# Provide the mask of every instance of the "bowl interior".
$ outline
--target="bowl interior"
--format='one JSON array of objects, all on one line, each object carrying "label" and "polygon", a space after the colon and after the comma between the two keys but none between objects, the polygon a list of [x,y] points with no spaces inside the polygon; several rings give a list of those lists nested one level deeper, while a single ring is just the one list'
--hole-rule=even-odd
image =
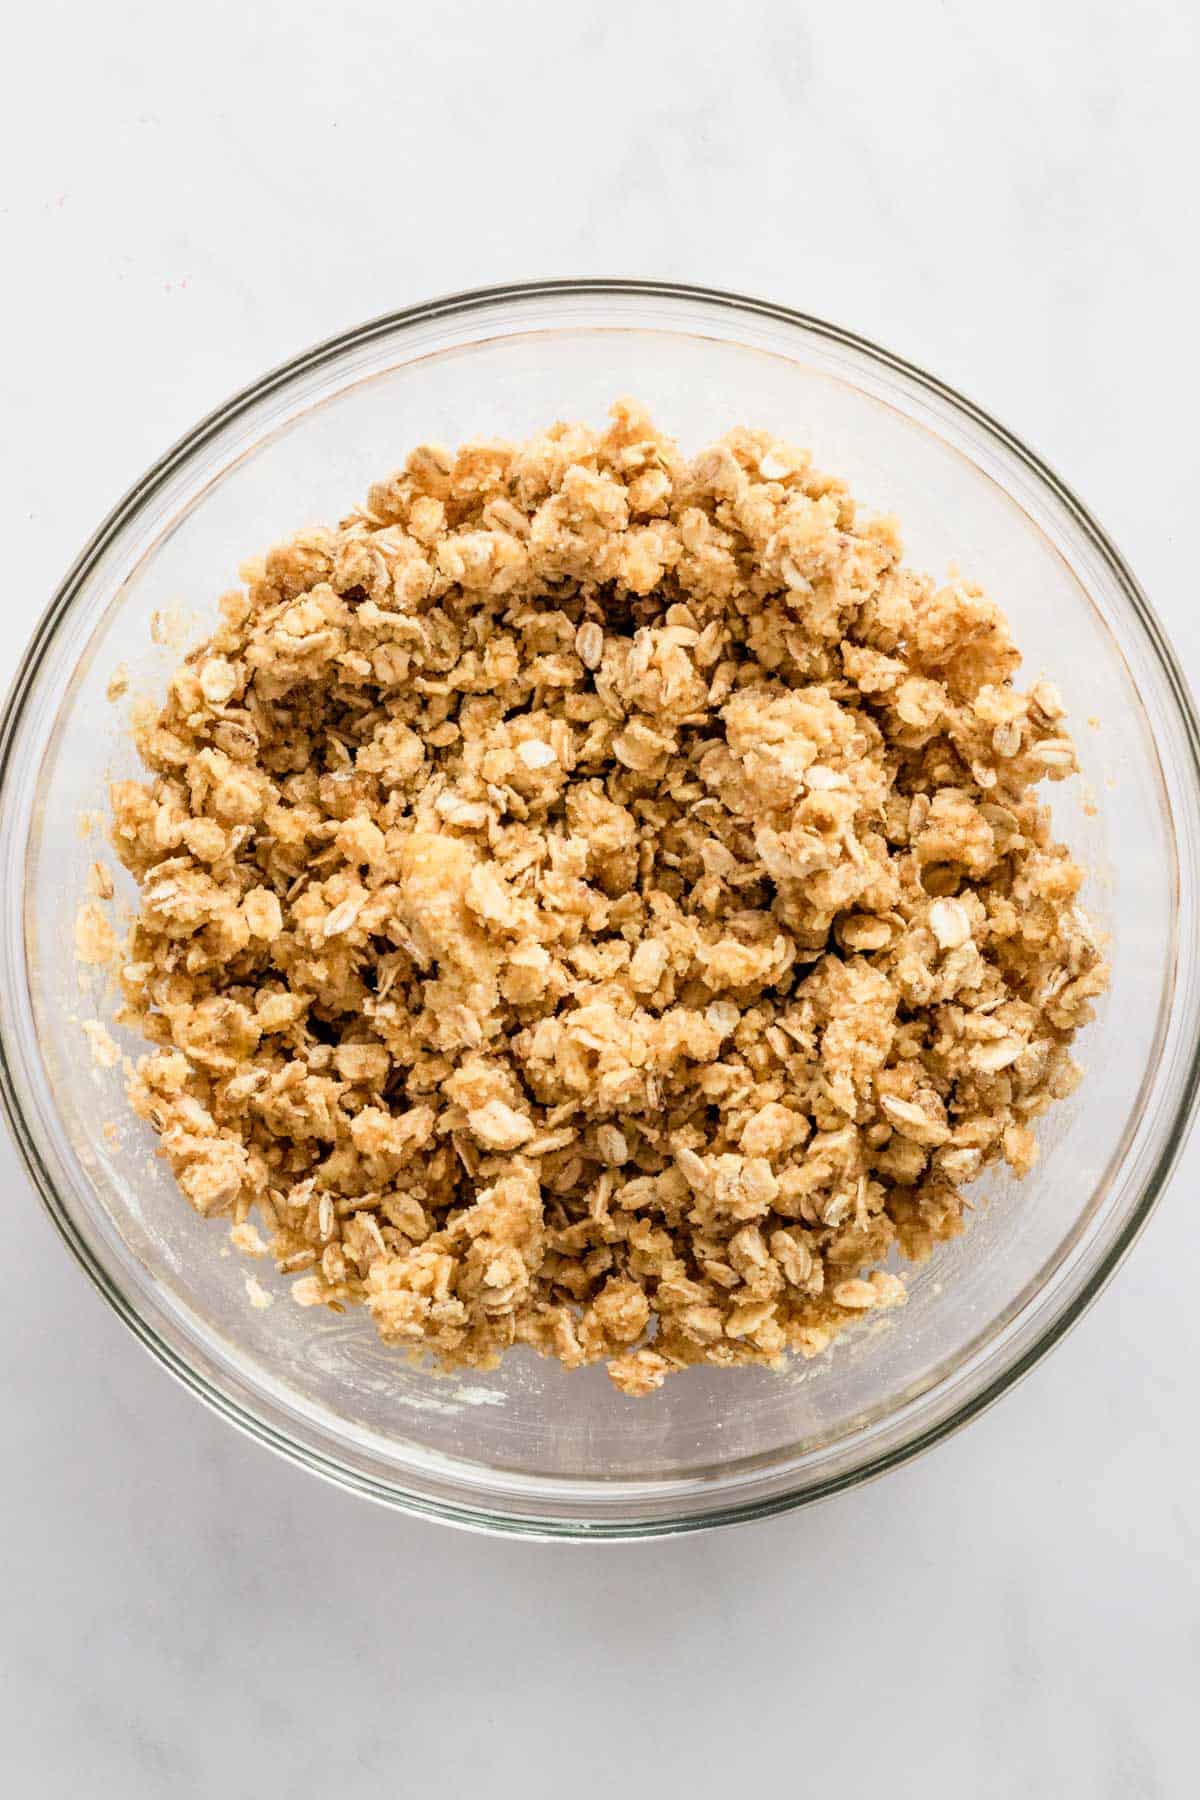
[{"label": "bowl interior", "polygon": [[[23,1108],[74,1232],[136,1314],[198,1378],[320,1463],[353,1472],[371,1487],[545,1519],[696,1514],[765,1476],[801,1485],[883,1453],[924,1396],[961,1406],[1036,1320],[1099,1236],[1116,1231],[1152,1153],[1139,1138],[1163,1064],[1164,1033],[1176,971],[1179,866],[1146,649],[1108,572],[1023,474],[960,419],[884,368],[796,330],[782,341],[732,341],[694,321],[600,321],[521,324],[448,344],[401,333],[264,398],[171,472],[97,558],[42,656],[24,718],[24,991]],[[738,422],[765,426],[812,448],[817,462],[846,476],[863,505],[900,516],[909,561],[940,576],[954,567],[982,583],[1010,614],[1029,678],[1051,673],[1063,692],[1079,746],[1084,779],[1046,789],[1058,830],[1090,869],[1084,904],[1112,939],[1113,991],[1078,1046],[1087,1081],[1041,1125],[1042,1161],[1025,1182],[990,1177],[967,1233],[914,1275],[908,1306],[788,1374],[689,1372],[641,1403],[622,1398],[599,1369],[571,1375],[522,1351],[493,1373],[441,1378],[382,1348],[362,1315],[339,1318],[296,1308],[271,1267],[228,1252],[225,1228],[192,1215],[123,1098],[121,1073],[95,1066],[82,1022],[111,1016],[114,994],[75,964],[68,949],[89,863],[106,849],[88,814],[104,810],[106,781],[136,769],[127,729],[130,701],[159,692],[184,643],[202,636],[241,559],[305,524],[338,517],[417,440],[524,435],[556,416],[600,420],[612,398],[633,393],[691,451]],[[252,1272],[276,1302],[256,1310],[244,1282]],[[130,691],[114,705],[105,689],[123,666]]]}]

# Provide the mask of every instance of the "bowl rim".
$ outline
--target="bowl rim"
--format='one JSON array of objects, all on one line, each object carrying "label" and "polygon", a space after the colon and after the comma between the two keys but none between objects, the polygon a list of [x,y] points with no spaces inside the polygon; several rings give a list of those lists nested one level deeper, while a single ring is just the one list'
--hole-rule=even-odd
[{"label": "bowl rim", "polygon": [[[1055,499],[1110,573],[1142,631],[1173,703],[1191,764],[1186,772],[1194,791],[1200,794],[1200,719],[1178,660],[1148,598],[1114,543],[1066,482],[1016,434],[949,384],[861,334],[783,304],[697,284],[633,278],[559,278],[507,283],[446,294],[376,317],[320,342],[266,372],[199,420],[135,481],[94,531],[57,586],[20,657],[0,715],[0,814],[9,809],[13,746],[42,657],[88,578],[121,531],[199,450],[266,397],[371,341],[443,319],[460,319],[503,303],[561,299],[675,300],[792,327],[869,358],[951,407],[1016,460]],[[1200,1053],[1193,1046],[1161,1153],[1109,1247],[1069,1302],[1010,1363],[934,1423],[854,1467],[755,1499],[718,1503],[685,1514],[585,1521],[577,1517],[499,1512],[482,1503],[459,1503],[408,1489],[400,1479],[382,1483],[288,1434],[210,1381],[145,1319],[97,1259],[65,1208],[22,1107],[4,1034],[0,1029],[0,1103],[27,1173],[48,1215],[76,1262],[116,1313],[163,1367],[202,1401],[252,1439],[334,1484],[403,1511],[479,1531],[539,1539],[628,1540],[694,1531],[769,1517],[856,1487],[908,1462],[966,1425],[1016,1385],[1075,1325],[1102,1291],[1141,1234],[1176,1167],[1194,1119],[1200,1086]]]}]

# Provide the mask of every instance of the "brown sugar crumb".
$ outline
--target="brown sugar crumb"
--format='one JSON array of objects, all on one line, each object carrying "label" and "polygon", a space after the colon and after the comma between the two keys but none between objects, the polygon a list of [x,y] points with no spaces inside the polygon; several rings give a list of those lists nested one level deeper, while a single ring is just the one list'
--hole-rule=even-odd
[{"label": "brown sugar crumb", "polygon": [[78,909],[75,924],[75,948],[77,959],[86,965],[101,966],[110,962],[117,953],[117,939],[109,921],[96,904],[88,901]]},{"label": "brown sugar crumb", "polygon": [[249,1274],[244,1277],[244,1286],[250,1305],[257,1310],[266,1310],[274,1304],[274,1296],[264,1288],[254,1275]]},{"label": "brown sugar crumb", "polygon": [[89,895],[98,900],[107,901],[112,899],[115,891],[112,874],[104,863],[98,861],[92,863],[87,871],[86,884]]},{"label": "brown sugar crumb", "polygon": [[[1033,1122],[1078,1081],[1070,1044],[1108,980],[1095,933],[1075,901],[1084,875],[1055,837],[1036,784],[1072,775],[1076,756],[1054,685],[1013,686],[1019,658],[1002,611],[965,579],[941,587],[903,566],[896,524],[860,516],[846,488],[764,433],[739,429],[692,461],[626,402],[603,435],[561,423],[525,444],[422,445],[337,528],[310,528],[246,567],[212,635],[177,668],[159,711],[139,710],[135,727],[148,778],[114,784],[112,846],[140,885],[140,911],[124,953],[122,1018],[151,1042],[129,1087],[190,1203],[253,1254],[265,1242],[299,1305],[366,1306],[384,1340],[449,1366],[491,1367],[515,1343],[577,1366],[604,1359],[623,1392],[647,1395],[688,1364],[728,1367],[818,1354],[849,1324],[904,1301],[903,1280],[879,1267],[893,1251],[918,1260],[961,1229],[964,1186],[1000,1158],[1023,1175],[1037,1156]],[[107,961],[112,931],[91,903],[80,914],[80,954]]]},{"label": "brown sugar crumb", "polygon": [[82,1022],[81,1029],[88,1042],[93,1060],[100,1068],[108,1070],[114,1068],[120,1060],[121,1054],[119,1047],[101,1021],[93,1019]]}]

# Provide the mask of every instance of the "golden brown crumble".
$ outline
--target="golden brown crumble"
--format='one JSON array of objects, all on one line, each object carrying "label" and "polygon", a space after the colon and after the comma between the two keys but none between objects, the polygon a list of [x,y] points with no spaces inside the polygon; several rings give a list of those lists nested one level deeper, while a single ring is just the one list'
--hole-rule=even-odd
[{"label": "golden brown crumble", "polygon": [[[777,1363],[789,1348],[813,1356],[853,1319],[904,1300],[902,1279],[877,1267],[894,1249],[915,1260],[960,1229],[964,1186],[999,1157],[1023,1175],[1037,1156],[1031,1122],[1078,1080],[1069,1045],[1107,979],[1095,936],[1074,901],[1082,879],[1034,791],[1077,767],[1054,685],[1012,686],[1019,659],[1001,610],[966,581],[940,587],[902,566],[895,523],[861,518],[843,485],[767,434],[739,429],[690,462],[632,404],[617,405],[606,434],[560,423],[527,444],[423,445],[337,529],[309,529],[246,568],[214,634],[176,670],[161,711],[139,713],[135,732],[150,778],[113,785],[113,845],[142,892],[122,971],[124,1018],[153,1043],[130,1088],[192,1206],[232,1221],[238,1248],[272,1255],[301,1305],[367,1305],[382,1337],[449,1366],[489,1366],[517,1342],[576,1366],[602,1358],[625,1393],[646,1394],[682,1366]],[[103,961],[112,932],[93,897],[80,912],[79,953]],[[91,895],[112,889],[96,864]]]}]

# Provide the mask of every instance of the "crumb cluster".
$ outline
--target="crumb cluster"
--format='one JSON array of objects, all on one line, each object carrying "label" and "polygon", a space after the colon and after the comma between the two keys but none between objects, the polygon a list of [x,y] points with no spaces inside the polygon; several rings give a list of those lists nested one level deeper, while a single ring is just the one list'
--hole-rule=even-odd
[{"label": "crumb cluster", "polygon": [[[1077,767],[1054,686],[1013,687],[1019,657],[1000,608],[965,581],[941,587],[902,566],[895,522],[860,518],[844,486],[765,433],[739,429],[690,462],[633,405],[617,405],[606,433],[560,424],[525,444],[422,445],[337,528],[307,530],[246,569],[211,639],[189,655],[135,729],[149,778],[113,785],[113,845],[140,886],[140,909],[122,958],[123,1018],[151,1041],[130,1088],[192,1206],[230,1220],[240,1249],[273,1256],[301,1305],[367,1306],[382,1337],[449,1366],[490,1366],[515,1343],[576,1366],[605,1358],[619,1388],[642,1395],[686,1365],[775,1364],[789,1350],[815,1355],[850,1321],[905,1297],[889,1253],[917,1260],[961,1228],[964,1186],[999,1157],[1022,1175],[1036,1159],[1032,1122],[1078,1080],[1069,1045],[1107,979],[1093,931],[1075,903],[1083,873],[1055,837],[1035,785]],[[99,876],[80,927],[81,954],[101,961],[111,948]]]}]

